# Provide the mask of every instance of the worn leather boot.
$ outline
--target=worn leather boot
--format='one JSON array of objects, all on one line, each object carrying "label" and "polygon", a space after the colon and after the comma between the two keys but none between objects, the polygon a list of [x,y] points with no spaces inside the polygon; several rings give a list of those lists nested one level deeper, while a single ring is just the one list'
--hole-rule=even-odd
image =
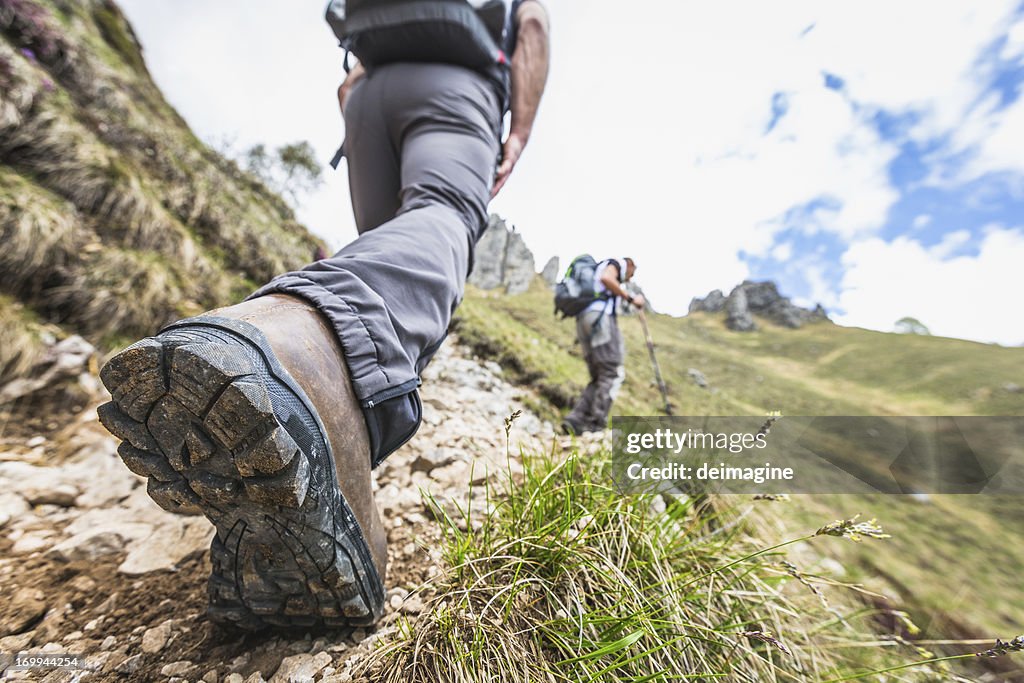
[{"label": "worn leather boot", "polygon": [[122,351],[101,370],[101,378],[114,399],[98,409],[102,423],[123,442],[117,451],[131,471],[149,478],[148,493],[159,504],[170,511],[205,514],[218,529],[211,547],[210,618],[252,630],[270,626],[360,626],[374,623],[382,613],[387,544],[371,490],[369,441],[362,413],[352,388],[340,346],[323,316],[304,300],[286,295],[269,295],[178,322]]}]

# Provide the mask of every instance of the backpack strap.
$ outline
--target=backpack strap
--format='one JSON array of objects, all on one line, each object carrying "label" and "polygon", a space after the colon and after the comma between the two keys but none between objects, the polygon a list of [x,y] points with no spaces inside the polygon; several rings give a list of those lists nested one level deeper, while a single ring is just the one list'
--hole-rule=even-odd
[{"label": "backpack strap", "polygon": [[335,153],[330,162],[329,162],[332,169],[337,170],[339,164],[344,157],[346,153],[345,148],[345,141],[343,140],[342,144],[338,148]]}]

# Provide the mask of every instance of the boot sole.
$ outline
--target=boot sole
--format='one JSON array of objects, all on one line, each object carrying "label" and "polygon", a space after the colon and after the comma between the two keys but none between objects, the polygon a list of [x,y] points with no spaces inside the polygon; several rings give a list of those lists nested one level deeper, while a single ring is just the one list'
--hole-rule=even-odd
[{"label": "boot sole", "polygon": [[353,627],[373,624],[383,613],[383,588],[364,536],[337,483],[334,461],[323,425],[301,387],[283,370],[260,331],[245,322],[207,316],[180,322],[123,350],[106,364],[99,375],[114,399],[98,408],[101,424],[123,441],[117,451],[129,470],[148,478],[148,495],[169,512],[206,515],[217,529],[211,548],[208,617],[251,631],[269,627]]}]

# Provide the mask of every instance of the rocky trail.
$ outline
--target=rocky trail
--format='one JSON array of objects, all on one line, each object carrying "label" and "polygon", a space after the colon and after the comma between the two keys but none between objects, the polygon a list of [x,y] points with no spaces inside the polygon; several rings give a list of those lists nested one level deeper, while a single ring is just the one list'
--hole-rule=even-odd
[{"label": "rocky trail", "polygon": [[41,414],[6,419],[0,430],[0,588],[0,672],[16,651],[80,655],[86,668],[1,672],[8,680],[269,682],[353,680],[352,670],[377,641],[397,629],[399,616],[413,619],[422,610],[431,579],[441,573],[440,529],[421,492],[431,495],[444,510],[484,503],[484,481],[494,482],[516,470],[518,448],[551,448],[553,427],[525,410],[512,431],[512,461],[507,463],[504,418],[520,408],[524,390],[505,383],[496,364],[471,358],[456,340],[449,340],[423,375],[424,422],[417,436],[374,472],[378,505],[389,531],[389,560],[385,616],[375,629],[351,632],[238,634],[221,629],[205,619],[209,548],[214,529],[204,517],[178,517],[157,507],[146,495],[144,481],[125,468],[116,454],[117,441],[97,423],[95,407],[107,399],[94,379],[96,360],[77,349],[76,362],[64,362],[64,376],[75,376],[89,398],[60,419]]}]

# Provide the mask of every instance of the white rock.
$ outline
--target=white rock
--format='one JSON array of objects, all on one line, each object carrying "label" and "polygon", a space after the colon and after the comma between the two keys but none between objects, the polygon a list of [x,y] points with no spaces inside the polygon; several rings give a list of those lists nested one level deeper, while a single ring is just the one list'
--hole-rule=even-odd
[{"label": "white rock", "polygon": [[0,652],[17,652],[28,648],[35,634],[35,631],[30,631],[23,633],[0,638]]},{"label": "white rock", "polygon": [[168,620],[155,627],[147,629],[143,634],[141,646],[143,652],[150,654],[154,654],[160,652],[166,644],[171,632],[171,622]]},{"label": "white rock", "polygon": [[50,531],[45,530],[34,533],[28,533],[22,536],[15,542],[10,551],[12,555],[19,555],[32,553],[48,547],[52,545],[55,539]]},{"label": "white rock", "polygon": [[321,679],[321,683],[349,683],[353,680],[352,675],[349,671],[346,671],[329,676],[326,676]]},{"label": "white rock", "polygon": [[425,606],[422,598],[417,594],[413,594],[406,598],[401,605],[401,612],[405,614],[419,614],[423,611]]},{"label": "white rock", "polygon": [[398,597],[400,600],[405,598],[409,593],[409,591],[399,585],[388,590],[386,594],[389,600],[395,598],[393,597]]},{"label": "white rock", "polygon": [[455,458],[454,454],[448,449],[430,449],[419,454],[413,462],[411,466],[412,471],[430,472],[435,469],[443,467],[453,462]]},{"label": "white rock", "polygon": [[312,683],[314,676],[331,663],[332,659],[331,655],[325,652],[320,652],[315,655],[306,653],[284,658],[274,676],[270,679],[270,683]]},{"label": "white rock", "polygon": [[137,514],[134,510],[121,508],[87,510],[78,515],[64,530],[69,537],[80,535],[85,538],[91,534],[106,532],[114,534],[126,542],[146,537],[152,533],[153,526],[145,516]]},{"label": "white rock", "polygon": [[[436,490],[439,485],[445,487],[459,485],[464,487],[470,483],[470,472],[471,466],[466,462],[462,460],[457,460],[443,467],[439,467],[431,471],[431,489]],[[484,473],[486,468],[478,464],[473,470],[473,478],[482,477],[487,478]]]},{"label": "white rock", "polygon": [[177,564],[190,555],[208,548],[215,532],[214,528],[205,518],[199,517],[184,518],[172,516],[168,523],[157,528],[151,536],[134,542],[129,545],[127,557],[118,568],[119,572],[129,575],[138,575],[153,571],[173,569]]},{"label": "white rock", "polygon": [[161,674],[164,676],[183,676],[195,666],[192,662],[186,660],[182,660],[165,665],[161,669]]},{"label": "white rock", "polygon": [[388,518],[419,507],[421,503],[421,495],[411,487],[399,487],[393,484],[383,487],[376,497],[384,516]]},{"label": "white rock", "polygon": [[116,637],[112,635],[105,638],[100,645],[100,649],[105,651],[109,650],[115,646],[117,641]]},{"label": "white rock", "polygon": [[141,665],[143,657],[143,654],[137,654],[127,658],[115,667],[116,671],[123,674],[130,675],[135,673]]},{"label": "white rock", "polygon": [[433,409],[428,406],[424,406],[422,418],[424,425],[436,426],[441,424],[444,422],[445,418],[444,414],[439,411]]},{"label": "white rock", "polygon": [[12,492],[0,493],[0,528],[6,525],[12,518],[16,518],[28,512],[29,508],[28,502],[19,494]]},{"label": "white rock", "polygon": [[85,656],[85,668],[94,671],[101,671],[105,666],[113,654],[109,652],[100,652]]},{"label": "white rock", "polygon": [[73,335],[48,348],[40,361],[36,363],[26,376],[7,382],[0,390],[0,404],[7,403],[43,388],[88,371],[88,364],[91,357],[95,355],[96,349],[79,335]]},{"label": "white rock", "polygon": [[224,678],[223,683],[244,683],[244,679],[242,675],[238,673],[230,673]]},{"label": "white rock", "polygon": [[49,558],[67,562],[83,560],[88,561],[94,561],[102,557],[116,554],[122,552],[125,546],[125,539],[113,531],[102,531],[94,532],[86,531],[74,535],[53,546],[45,555]]},{"label": "white rock", "polygon": [[664,498],[660,495],[656,495],[650,500],[649,510],[652,516],[661,516],[666,512],[667,506]]},{"label": "white rock", "polygon": [[78,487],[69,483],[57,483],[51,487],[39,488],[27,488],[22,490],[24,496],[31,505],[55,505],[63,507],[73,507],[80,492]]},{"label": "white rock", "polygon": [[252,656],[248,653],[243,653],[231,661],[229,665],[229,668],[236,671],[244,667],[250,660]]},{"label": "white rock", "polygon": [[75,459],[75,463],[67,469],[78,481],[81,494],[74,500],[77,507],[91,508],[112,506],[125,499],[137,488],[144,487],[144,479],[136,475],[126,468],[116,454],[116,440],[105,438],[97,442],[81,449]]}]

